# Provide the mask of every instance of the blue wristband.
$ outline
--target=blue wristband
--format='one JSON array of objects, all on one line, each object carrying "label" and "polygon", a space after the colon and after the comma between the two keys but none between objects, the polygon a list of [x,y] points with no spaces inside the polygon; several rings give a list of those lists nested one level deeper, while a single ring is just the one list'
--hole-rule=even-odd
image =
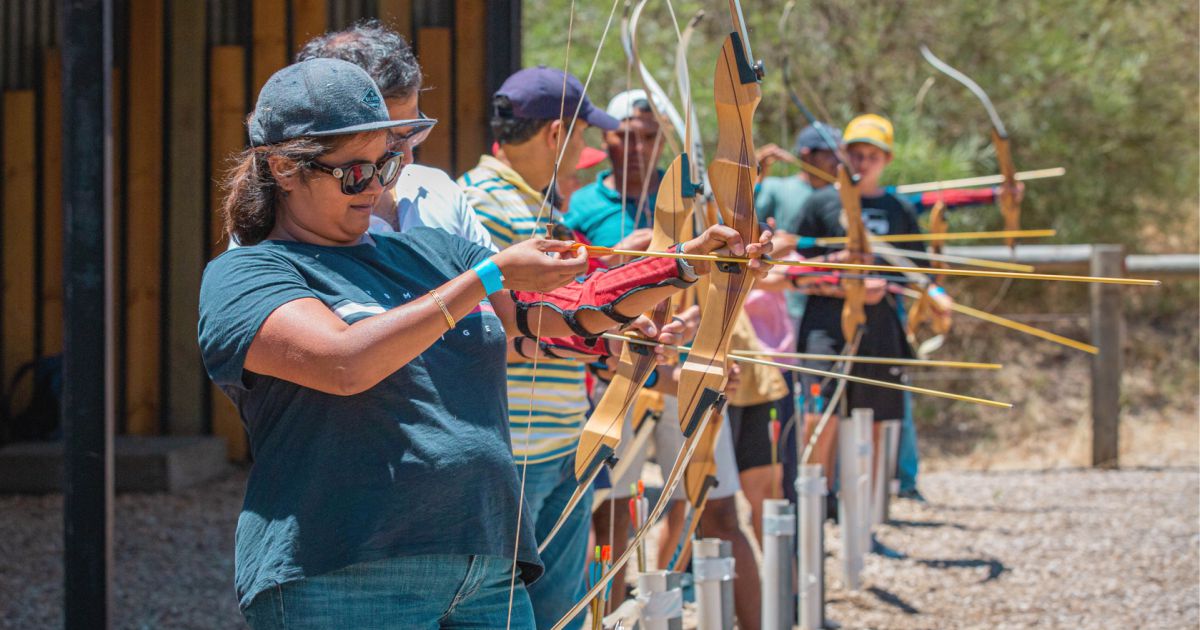
[{"label": "blue wristband", "polygon": [[489,258],[472,268],[482,282],[486,295],[491,295],[503,289],[503,284],[504,278],[498,266]]},{"label": "blue wristband", "polygon": [[940,286],[934,286],[927,292],[932,296],[936,296],[945,295],[946,292],[945,289]]}]

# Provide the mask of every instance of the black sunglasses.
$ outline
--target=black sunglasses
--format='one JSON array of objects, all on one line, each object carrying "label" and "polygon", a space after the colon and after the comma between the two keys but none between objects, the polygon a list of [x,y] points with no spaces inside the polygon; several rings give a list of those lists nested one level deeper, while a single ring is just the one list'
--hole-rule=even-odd
[{"label": "black sunglasses", "polygon": [[379,162],[373,163],[367,162],[355,163],[340,167],[330,167],[315,161],[310,162],[309,166],[341,180],[341,192],[346,195],[351,196],[359,194],[369,187],[372,177],[377,178],[381,186],[386,187],[393,183],[401,170],[403,154],[398,152],[389,152]]}]

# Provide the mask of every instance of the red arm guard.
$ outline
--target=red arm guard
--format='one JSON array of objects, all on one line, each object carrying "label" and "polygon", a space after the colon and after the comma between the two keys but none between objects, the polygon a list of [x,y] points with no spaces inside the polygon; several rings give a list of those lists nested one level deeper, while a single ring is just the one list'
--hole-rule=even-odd
[{"label": "red arm guard", "polygon": [[565,322],[578,335],[585,338],[592,338],[601,333],[586,330],[577,320],[577,313],[588,310],[597,311],[619,323],[626,324],[634,320],[636,316],[627,316],[617,312],[616,307],[629,296],[640,291],[667,286],[684,288],[693,283],[681,278],[679,261],[675,259],[654,257],[636,259],[626,264],[608,269],[601,269],[558,289],[543,294],[529,291],[512,291],[519,332],[528,337],[536,337],[536,333],[529,328],[528,309],[543,306],[551,308],[562,315]]}]

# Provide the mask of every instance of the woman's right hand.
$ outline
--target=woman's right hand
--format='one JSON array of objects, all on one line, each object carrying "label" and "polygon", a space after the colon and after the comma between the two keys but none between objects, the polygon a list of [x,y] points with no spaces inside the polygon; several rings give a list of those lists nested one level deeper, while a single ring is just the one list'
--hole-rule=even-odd
[{"label": "woman's right hand", "polygon": [[511,290],[545,292],[564,286],[578,276],[586,274],[588,266],[587,250],[583,248],[573,248],[571,242],[538,238],[532,238],[507,248],[493,256],[492,260],[499,268],[504,277],[504,287]]}]

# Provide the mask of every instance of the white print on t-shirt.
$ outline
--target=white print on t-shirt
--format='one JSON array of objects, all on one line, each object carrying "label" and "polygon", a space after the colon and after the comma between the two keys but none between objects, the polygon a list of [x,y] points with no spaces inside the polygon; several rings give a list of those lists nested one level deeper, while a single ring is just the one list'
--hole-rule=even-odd
[{"label": "white print on t-shirt", "polygon": [[887,235],[891,233],[890,228],[890,223],[887,211],[881,209],[871,208],[864,208],[862,211],[864,226],[872,233],[876,235]]}]

